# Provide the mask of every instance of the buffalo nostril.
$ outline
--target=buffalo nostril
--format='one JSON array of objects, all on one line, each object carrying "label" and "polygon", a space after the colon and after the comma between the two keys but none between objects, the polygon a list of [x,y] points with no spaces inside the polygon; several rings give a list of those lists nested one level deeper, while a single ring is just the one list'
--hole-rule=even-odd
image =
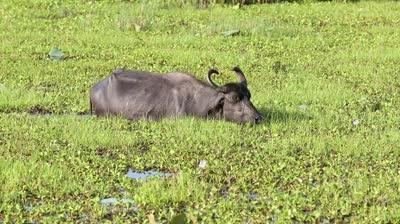
[{"label": "buffalo nostril", "polygon": [[261,116],[257,116],[255,119],[255,123],[260,123],[262,121],[262,117]]}]

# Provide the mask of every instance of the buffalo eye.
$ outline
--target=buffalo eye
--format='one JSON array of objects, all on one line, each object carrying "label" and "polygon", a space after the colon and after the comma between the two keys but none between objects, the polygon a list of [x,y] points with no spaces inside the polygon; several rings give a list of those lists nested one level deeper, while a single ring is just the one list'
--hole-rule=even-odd
[{"label": "buffalo eye", "polygon": [[233,95],[229,97],[231,102],[236,102],[240,101],[240,97],[237,95]]}]

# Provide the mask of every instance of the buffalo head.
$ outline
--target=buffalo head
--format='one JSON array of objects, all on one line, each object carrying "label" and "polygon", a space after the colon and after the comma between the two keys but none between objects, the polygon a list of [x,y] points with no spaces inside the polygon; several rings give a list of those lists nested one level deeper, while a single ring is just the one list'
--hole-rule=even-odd
[{"label": "buffalo head", "polygon": [[234,66],[233,70],[236,74],[240,82],[234,83],[229,83],[222,86],[216,85],[211,78],[212,74],[220,74],[217,70],[213,69],[209,70],[207,78],[209,84],[213,86],[218,92],[222,94],[221,98],[220,103],[221,114],[224,119],[235,122],[240,123],[257,123],[261,122],[262,118],[261,114],[259,113],[250,100],[251,100],[251,96],[250,92],[247,87],[247,81],[243,73],[240,68]]}]

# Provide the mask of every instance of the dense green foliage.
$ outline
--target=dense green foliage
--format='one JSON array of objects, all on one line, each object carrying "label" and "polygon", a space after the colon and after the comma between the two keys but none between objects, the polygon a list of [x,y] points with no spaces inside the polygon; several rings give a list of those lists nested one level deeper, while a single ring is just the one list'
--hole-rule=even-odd
[{"label": "dense green foliage", "polygon": [[[301,3],[305,3],[328,2],[332,2],[347,3],[358,2],[361,0],[152,0],[152,2],[157,4],[163,7],[172,5],[180,7],[189,5],[204,8],[218,4],[231,4],[240,5],[260,4],[283,3],[294,3],[292,2]],[[126,1],[138,3],[147,1],[143,0],[107,0],[113,2],[126,2]],[[372,1],[391,1],[389,0],[369,0]]]},{"label": "dense green foliage", "polygon": [[[165,222],[182,213],[191,222],[219,223],[312,222],[400,222],[400,131],[400,68],[398,64],[400,60],[400,4],[393,2],[382,3],[364,2],[353,4],[332,3],[255,5],[242,7],[216,5],[206,9],[126,2],[58,1],[2,1],[0,7],[0,222],[103,222],[107,220],[141,222]],[[89,113],[88,95],[90,87],[118,67],[160,72],[181,71],[191,73],[203,80],[209,67],[217,67],[222,73],[215,79],[220,83],[237,80],[230,69],[238,64],[247,76],[254,103],[267,119],[258,126],[242,126],[226,122],[188,118],[174,120],[129,122],[118,118],[101,119],[81,114]],[[140,170],[155,169],[175,173],[173,177],[134,181],[125,176],[129,168]],[[107,197],[127,198],[136,202],[137,210],[124,203],[110,208],[101,205],[100,200]],[[64,60],[49,60],[47,55],[56,46],[64,52]],[[240,29],[239,35],[226,37],[223,32]],[[203,170],[197,166],[202,159],[208,162]]]}]

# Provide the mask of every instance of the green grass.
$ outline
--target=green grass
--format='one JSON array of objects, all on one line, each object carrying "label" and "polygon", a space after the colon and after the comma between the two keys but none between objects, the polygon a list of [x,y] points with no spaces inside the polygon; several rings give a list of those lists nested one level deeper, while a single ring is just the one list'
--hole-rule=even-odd
[{"label": "green grass", "polygon": [[[122,2],[50,1],[5,1],[0,4],[0,199],[0,222],[87,223],[120,222],[151,222],[148,215],[153,214],[156,221],[164,223],[181,214],[190,222],[204,223],[327,222],[371,222],[400,223],[400,129],[400,69],[398,65],[400,59],[399,2],[324,3],[253,5],[240,8],[218,5],[202,9],[188,5],[151,4]],[[118,67],[160,72],[180,71],[190,73],[203,80],[209,68],[216,67],[222,72],[215,80],[222,83],[236,80],[230,68],[240,65],[247,76],[254,103],[267,120],[256,126],[242,126],[227,122],[190,118],[131,122],[118,118],[100,118],[78,115],[89,111],[89,88]],[[155,169],[175,173],[173,177],[134,181],[125,176],[129,168],[140,170]],[[100,200],[109,197],[132,199],[138,208],[137,212],[131,205],[122,203],[110,208],[101,205]],[[60,47],[68,58],[61,61],[47,60],[47,54],[54,47]],[[226,38],[222,32],[239,29],[240,35]],[[208,161],[205,170],[197,167],[201,160]],[[256,200],[250,200],[249,194],[257,194]],[[354,119],[359,119],[359,125],[351,125]],[[48,114],[36,115],[40,111]]]}]

